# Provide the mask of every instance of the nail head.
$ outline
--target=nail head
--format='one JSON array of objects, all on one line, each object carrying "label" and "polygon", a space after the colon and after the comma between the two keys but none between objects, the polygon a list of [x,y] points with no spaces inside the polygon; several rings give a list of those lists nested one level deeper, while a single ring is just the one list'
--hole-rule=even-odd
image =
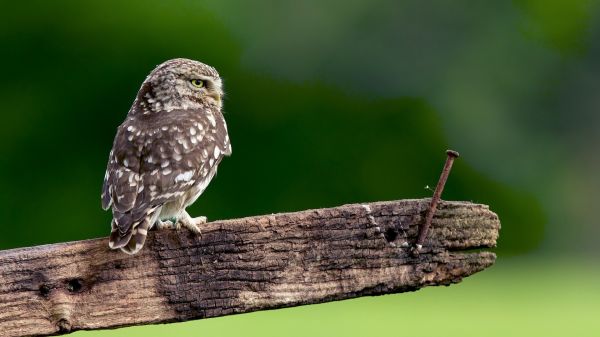
[{"label": "nail head", "polygon": [[460,156],[458,152],[453,150],[447,150],[446,152],[448,156],[450,156],[456,158]]}]

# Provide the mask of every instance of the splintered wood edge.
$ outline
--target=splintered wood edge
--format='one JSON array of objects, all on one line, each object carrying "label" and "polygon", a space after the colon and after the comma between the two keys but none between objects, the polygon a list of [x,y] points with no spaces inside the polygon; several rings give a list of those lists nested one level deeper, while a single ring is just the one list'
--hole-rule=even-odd
[{"label": "splintered wood edge", "polygon": [[0,330],[3,336],[11,336],[64,334],[72,331],[190,320],[275,308],[325,302],[363,296],[413,291],[425,286],[455,284],[465,277],[482,270],[494,263],[495,255],[490,252],[467,253],[465,249],[495,247],[500,227],[498,217],[487,206],[463,202],[442,202],[438,207],[429,235],[420,254],[414,258],[409,252],[409,244],[414,242],[429,205],[429,199],[420,199],[345,205],[339,207],[260,216],[206,223],[201,238],[186,231],[163,231],[151,232],[144,248],[139,254],[132,256],[108,249],[106,238],[0,251]]}]

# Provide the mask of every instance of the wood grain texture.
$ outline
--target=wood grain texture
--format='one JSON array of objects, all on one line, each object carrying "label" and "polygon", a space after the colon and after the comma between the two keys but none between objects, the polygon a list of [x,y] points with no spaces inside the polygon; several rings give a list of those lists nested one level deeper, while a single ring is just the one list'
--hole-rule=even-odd
[{"label": "wood grain texture", "polygon": [[71,331],[190,320],[280,307],[302,305],[372,295],[412,291],[425,286],[450,284],[492,265],[496,259],[493,253],[480,251],[472,253],[463,250],[496,246],[500,225],[498,217],[484,205],[461,202],[441,202],[433,222],[430,233],[419,256],[412,257],[407,246],[415,240],[419,225],[425,217],[429,199],[420,199],[347,205],[333,208],[252,217],[207,223],[200,238],[189,232],[168,230],[151,232],[145,247],[138,255],[132,256],[108,249],[107,238],[0,251],[0,336],[37,336],[67,333]]}]

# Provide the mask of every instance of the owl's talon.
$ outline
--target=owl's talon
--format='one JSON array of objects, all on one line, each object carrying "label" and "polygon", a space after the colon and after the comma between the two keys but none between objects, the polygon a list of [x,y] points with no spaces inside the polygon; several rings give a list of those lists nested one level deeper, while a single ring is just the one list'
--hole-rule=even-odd
[{"label": "owl's talon", "polygon": [[194,233],[200,235],[201,233],[201,231],[199,227],[195,223],[181,222],[182,226],[185,227]]},{"label": "owl's talon", "polygon": [[185,210],[180,218],[178,223],[181,223],[182,226],[187,228],[194,233],[198,235],[202,234],[201,233],[201,229],[200,231],[199,225],[206,223],[207,219],[207,218],[203,216],[195,218],[192,218]]},{"label": "owl's talon", "polygon": [[159,230],[168,229],[172,229],[176,228],[176,227],[171,220],[164,221],[158,220],[156,224],[156,228]]}]

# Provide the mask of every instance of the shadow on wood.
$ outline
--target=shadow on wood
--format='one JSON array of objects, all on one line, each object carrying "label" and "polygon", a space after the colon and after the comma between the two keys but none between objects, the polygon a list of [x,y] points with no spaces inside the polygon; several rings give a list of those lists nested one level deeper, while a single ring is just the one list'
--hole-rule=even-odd
[{"label": "shadow on wood", "polygon": [[439,206],[430,231],[419,256],[411,256],[408,245],[416,239],[419,224],[424,220],[430,199],[421,199],[348,205],[332,208],[213,222],[205,225],[200,238],[187,231],[159,231],[150,233],[146,246],[138,255],[132,256],[108,249],[107,238],[0,251],[0,330],[3,336],[43,335],[60,334],[83,329],[95,329],[190,320],[281,307],[309,304],[364,296],[413,291],[425,286],[452,284],[493,264],[496,255],[485,251],[470,252],[466,250],[495,246],[500,225],[497,215],[483,205],[461,202],[442,202]]}]

